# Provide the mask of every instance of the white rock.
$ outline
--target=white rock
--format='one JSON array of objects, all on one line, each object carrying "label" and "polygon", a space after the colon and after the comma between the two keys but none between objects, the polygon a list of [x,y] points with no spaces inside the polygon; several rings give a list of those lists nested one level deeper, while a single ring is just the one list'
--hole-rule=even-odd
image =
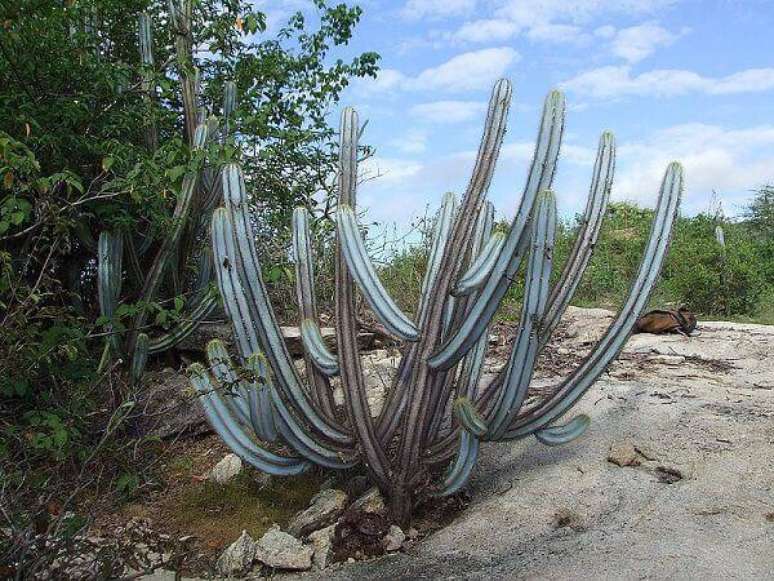
[{"label": "white rock", "polygon": [[242,461],[236,454],[230,453],[218,462],[208,475],[208,479],[222,485],[227,483],[237,476],[242,471]]},{"label": "white rock", "polygon": [[406,538],[405,534],[401,528],[395,525],[391,525],[387,535],[382,539],[382,544],[386,552],[391,552],[399,550],[402,546]]},{"label": "white rock", "polygon": [[331,524],[339,517],[346,507],[348,498],[346,493],[340,490],[332,488],[326,488],[313,497],[308,508],[296,515],[288,525],[288,533],[300,537]]},{"label": "white rock", "polygon": [[309,535],[309,539],[314,548],[313,561],[317,569],[323,569],[327,566],[331,553],[336,524],[332,525],[314,532]]},{"label": "white rock", "polygon": [[236,576],[246,574],[251,568],[256,556],[257,544],[244,529],[239,538],[223,552],[216,563],[216,568],[219,573],[225,576]]},{"label": "white rock", "polygon": [[305,570],[311,568],[312,562],[313,548],[305,545],[299,540],[293,536],[281,531],[275,524],[270,530],[266,532],[256,544],[256,558],[267,566],[278,569]]}]

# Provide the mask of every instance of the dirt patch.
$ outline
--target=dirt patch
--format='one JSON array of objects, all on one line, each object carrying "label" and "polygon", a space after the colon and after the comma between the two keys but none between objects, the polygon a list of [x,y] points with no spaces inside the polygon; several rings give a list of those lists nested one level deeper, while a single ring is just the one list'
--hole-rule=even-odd
[{"label": "dirt patch", "polygon": [[254,469],[247,467],[229,483],[221,485],[208,481],[204,475],[229,451],[215,435],[198,440],[188,440],[170,444],[167,461],[160,466],[157,489],[141,494],[112,514],[103,514],[94,525],[95,532],[106,535],[133,520],[143,520],[156,533],[184,542],[188,548],[183,570],[190,572],[206,571],[224,548],[232,543],[244,529],[254,538],[258,538],[276,522],[282,527],[299,511],[307,506],[312,496],[318,492],[324,479],[322,473],[314,471],[302,476],[289,478],[272,477],[268,480]]}]

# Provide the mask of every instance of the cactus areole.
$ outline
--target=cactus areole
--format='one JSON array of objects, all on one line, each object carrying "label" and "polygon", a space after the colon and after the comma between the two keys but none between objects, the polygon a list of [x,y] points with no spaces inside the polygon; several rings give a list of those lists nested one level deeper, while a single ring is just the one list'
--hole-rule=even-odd
[{"label": "cactus areole", "polygon": [[[277,475],[299,474],[314,465],[341,470],[361,464],[388,498],[393,518],[402,525],[410,522],[413,507],[422,495],[452,495],[469,481],[482,441],[512,440],[534,435],[542,445],[557,446],[578,438],[590,425],[588,416],[564,417],[620,352],[655,285],[668,248],[684,179],[680,164],[669,164],[660,189],[650,236],[635,280],[619,314],[581,365],[550,390],[531,395],[529,388],[537,359],[569,303],[588,263],[599,233],[614,177],[615,142],[609,131],[601,135],[585,214],[574,246],[555,286],[550,285],[556,224],[556,195],[551,191],[563,133],[566,100],[560,92],[552,91],[546,99],[530,171],[509,232],[492,234],[493,209],[486,196],[504,136],[512,91],[509,81],[501,79],[493,89],[478,154],[469,183],[459,204],[453,195],[445,196],[438,214],[421,296],[413,316],[403,312],[388,294],[365,249],[357,221],[356,204],[359,122],[356,111],[347,107],[341,115],[338,187],[336,281],[336,355],[323,343],[317,318],[307,210],[297,208],[293,221],[297,289],[307,376],[302,380],[286,348],[264,285],[253,236],[244,181],[237,164],[222,169],[224,207],[216,210],[212,220],[213,249],[220,292],[233,327],[241,361],[234,365],[220,342],[209,345],[210,370],[195,363],[190,376],[212,425],[234,452],[259,469]],[[385,328],[403,343],[402,359],[379,415],[374,416],[369,406],[359,349],[356,297],[358,291]],[[489,324],[523,262],[526,281],[521,317],[508,362],[490,384],[480,383]],[[342,407],[334,402],[330,378],[339,376],[345,400]]]}]

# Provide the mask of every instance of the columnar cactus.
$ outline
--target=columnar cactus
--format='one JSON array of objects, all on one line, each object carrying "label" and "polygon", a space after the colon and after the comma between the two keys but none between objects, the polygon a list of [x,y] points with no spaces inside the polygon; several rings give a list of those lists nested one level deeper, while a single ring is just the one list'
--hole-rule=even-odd
[{"label": "columnar cactus", "polygon": [[[456,492],[466,483],[475,465],[481,441],[512,440],[534,435],[540,443],[554,447],[580,437],[591,421],[584,414],[558,424],[619,353],[648,300],[667,252],[683,183],[681,165],[670,163],[663,179],[648,243],[636,278],[620,313],[583,363],[550,391],[542,391],[525,406],[536,361],[580,282],[600,230],[613,179],[615,148],[613,135],[606,132],[601,137],[584,219],[569,259],[553,289],[550,284],[556,223],[556,198],[551,190],[563,132],[566,100],[558,90],[550,93],[545,102],[535,153],[518,209],[507,234],[492,233],[493,208],[485,199],[503,139],[512,85],[503,79],[494,86],[475,169],[460,203],[447,194],[438,215],[420,300],[413,316],[401,311],[388,294],[366,252],[356,217],[357,159],[360,125],[354,109],[343,110],[340,130],[339,201],[337,213],[336,308],[337,350],[333,354],[322,340],[317,320],[307,210],[297,209],[293,221],[297,287],[303,341],[306,351],[307,382],[301,379],[283,341],[263,282],[250,224],[249,202],[239,167],[231,164],[223,170],[224,207],[215,211],[212,222],[213,247],[220,291],[234,330],[241,361],[234,366],[220,343],[210,344],[211,373],[199,364],[192,365],[191,377],[213,426],[233,450],[259,469],[276,474],[295,474],[313,465],[342,469],[361,463],[375,483],[389,498],[394,519],[407,523],[420,490],[443,496]],[[390,334],[403,341],[402,359],[381,411],[375,418],[369,406],[357,339],[356,288]],[[519,325],[508,362],[489,385],[480,385],[488,327],[523,261],[527,260],[524,298]],[[345,404],[338,407],[333,398],[330,377],[339,376]],[[277,435],[286,446],[280,454],[273,443]],[[445,467],[441,480],[432,477]]]},{"label": "columnar cactus", "polygon": [[[211,213],[221,200],[221,180],[214,169],[204,165],[202,152],[209,142],[226,139],[230,131],[229,118],[236,107],[236,87],[232,81],[225,84],[221,121],[200,105],[200,90],[197,70],[193,65],[190,40],[191,0],[169,0],[170,20],[175,36],[177,69],[181,85],[185,136],[194,156],[200,160],[197,168],[185,175],[173,214],[171,226],[151,258],[152,239],[105,231],[100,234],[98,245],[98,282],[101,313],[110,322],[105,326],[110,335],[106,345],[106,355],[128,358],[131,380],[138,381],[142,375],[148,355],[168,350],[189,335],[217,304],[217,298],[210,288],[212,269],[211,253],[207,247],[200,249],[202,239],[207,239]],[[146,304],[157,299],[165,280],[175,296],[181,291],[186,270],[196,261],[197,276],[188,289],[191,299],[176,326],[161,335],[149,337],[147,331],[147,310],[141,310],[133,318],[126,333],[120,335],[113,321],[121,295],[122,279],[125,274],[136,279],[135,287],[140,287],[138,301]],[[140,58],[143,65],[141,86],[150,112],[155,92],[151,18],[146,14],[140,14],[138,21],[138,41]],[[149,150],[155,150],[159,142],[156,127],[151,116],[145,130],[145,140]]]}]

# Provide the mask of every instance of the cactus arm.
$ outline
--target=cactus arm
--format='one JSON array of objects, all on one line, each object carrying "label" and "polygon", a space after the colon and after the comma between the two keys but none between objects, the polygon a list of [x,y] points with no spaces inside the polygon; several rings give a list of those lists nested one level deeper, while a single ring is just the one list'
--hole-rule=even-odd
[{"label": "cactus arm", "polygon": [[325,468],[338,469],[345,469],[354,466],[357,462],[357,457],[343,458],[341,453],[321,445],[310,436],[306,428],[297,422],[275,389],[270,389],[275,413],[274,417],[277,428],[284,440],[303,457]]},{"label": "cactus arm", "polygon": [[295,264],[297,301],[301,318],[301,332],[307,376],[312,386],[312,395],[326,414],[330,417],[335,417],[335,407],[332,391],[328,377],[338,374],[338,364],[336,359],[329,351],[323,340],[317,323],[318,317],[314,291],[314,276],[309,224],[309,214],[305,208],[295,208],[293,215],[293,245]]},{"label": "cactus arm", "polygon": [[518,269],[529,239],[528,231],[534,202],[538,192],[549,189],[553,180],[563,132],[565,107],[564,95],[557,91],[551,91],[546,100],[535,153],[520,206],[491,275],[487,281],[468,314],[456,331],[429,361],[430,367],[442,370],[450,368],[459,361],[483,333],[496,311]]},{"label": "cactus arm", "polygon": [[505,239],[505,234],[501,232],[497,232],[490,237],[482,251],[468,269],[458,282],[453,291],[454,296],[465,296],[481,288],[491,273],[502,249]]},{"label": "cactus arm", "polygon": [[612,133],[604,132],[600,138],[589,195],[581,227],[569,258],[560,277],[550,295],[541,333],[541,347],[547,343],[565,311],[579,284],[593,253],[603,221],[613,181],[615,164],[615,141]]},{"label": "cactus arm", "polygon": [[[447,193],[444,197],[435,222],[431,247],[428,257],[428,265],[424,276],[417,318],[419,326],[424,326],[433,294],[444,249],[450,238],[458,205],[456,197],[453,193]],[[388,397],[383,406],[378,419],[378,430],[380,441],[384,444],[390,440],[398,427],[402,411],[405,405],[406,390],[399,387],[406,374],[410,372],[414,359],[414,353],[409,351],[401,360]]]},{"label": "cactus arm", "polygon": [[215,339],[209,342],[206,347],[206,353],[210,371],[222,391],[227,394],[230,407],[235,411],[234,416],[242,425],[251,427],[262,440],[261,433],[262,429],[252,425],[248,397],[249,386],[236,372],[230,357],[222,341]]},{"label": "cactus arm", "polygon": [[383,325],[392,333],[404,340],[413,341],[418,340],[418,330],[409,318],[399,309],[382,284],[377,275],[368,255],[361,237],[353,209],[346,204],[340,203],[338,207],[336,220],[338,237],[347,265],[352,276],[371,307]]},{"label": "cactus arm", "polygon": [[[215,210],[212,220],[212,231],[219,285],[223,279],[231,277],[233,281],[228,289],[220,288],[226,307],[233,306],[230,315],[237,335],[255,342],[251,350],[241,352],[245,359],[260,347],[267,357],[280,393],[289,399],[297,412],[323,437],[339,444],[349,445],[352,439],[344,429],[329,418],[324,418],[310,399],[303,387],[278,325],[262,278],[247,207],[247,198],[245,186],[239,166],[232,164],[223,168],[223,186],[226,208]],[[242,341],[240,349],[250,349],[248,342]]]},{"label": "cactus arm", "polygon": [[133,383],[137,384],[140,380],[145,369],[149,352],[149,339],[148,335],[144,333],[140,333],[137,339],[131,363],[130,373],[130,377]]},{"label": "cactus arm", "polygon": [[420,327],[427,314],[428,304],[433,299],[433,292],[444,250],[450,237],[458,204],[456,197],[452,192],[445,194],[435,223],[431,248],[428,257],[428,263],[423,282],[418,312],[418,320]]},{"label": "cactus arm", "polygon": [[193,333],[205,318],[211,313],[218,303],[218,297],[214,292],[202,298],[195,307],[185,319],[180,321],[165,334],[152,338],[149,345],[149,353],[153,355],[165,351],[174,347]]},{"label": "cactus arm", "polygon": [[[381,488],[388,490],[390,485],[388,459],[377,435],[368,400],[357,338],[358,328],[353,276],[348,267],[340,229],[338,230],[335,269],[335,312],[337,323],[337,352],[339,357],[340,375],[344,390],[345,408],[349,422],[356,437],[370,475]],[[358,141],[359,122],[357,113],[352,108],[345,108],[341,114],[338,178],[338,205],[354,206],[356,202]]]},{"label": "cactus arm", "polygon": [[455,416],[464,429],[477,437],[481,437],[489,431],[489,427],[476,410],[470,399],[462,397],[457,399],[454,404],[454,410]]},{"label": "cactus arm", "polygon": [[195,363],[189,367],[189,375],[191,382],[198,394],[200,402],[210,423],[229,448],[256,468],[265,472],[280,476],[286,476],[300,474],[308,470],[311,465],[306,461],[296,458],[285,457],[274,454],[256,445],[233,420],[231,413],[214,387],[207,372],[201,364]]},{"label": "cactus arm", "polygon": [[567,412],[599,377],[620,352],[629,336],[636,321],[646,306],[659,274],[669,247],[672,230],[677,215],[683,184],[683,171],[679,163],[672,162],[667,169],[661,187],[655,215],[647,245],[637,275],[624,305],[616,318],[583,364],[564,381],[552,396],[538,406],[521,415],[514,418],[505,436],[506,439],[521,438],[550,424]]},{"label": "cactus arm", "polygon": [[139,46],[141,61],[144,68],[142,75],[142,84],[141,88],[148,113],[148,118],[145,133],[146,145],[150,151],[155,151],[158,147],[158,138],[157,129],[154,117],[152,97],[154,91],[152,70],[154,66],[153,47],[152,43],[153,39],[152,22],[149,14],[142,12],[138,18]]},{"label": "cactus arm", "polygon": [[[433,413],[427,436],[427,441],[433,441],[436,437],[444,418],[449,398],[456,384],[457,396],[466,396],[473,401],[477,394],[477,386],[480,379],[488,341],[488,334],[486,331],[463,360],[462,367],[455,383],[453,373],[448,376],[442,390],[432,396],[431,407]],[[485,241],[491,237],[494,218],[494,208],[491,202],[486,202],[481,209],[475,226],[474,235],[471,245],[470,257],[473,261],[484,251]],[[459,308],[468,308],[469,299],[462,299]]]},{"label": "cactus arm", "polygon": [[[189,218],[198,179],[198,172],[191,171],[184,177],[181,191],[172,217],[172,224],[169,232],[163,239],[162,244],[156,255],[143,285],[140,296],[144,301],[149,302],[153,300],[164,275],[166,267],[173,256],[184,228]],[[141,312],[137,317],[134,323],[133,336],[130,341],[132,350],[139,329],[143,329],[147,316],[146,312]],[[206,129],[203,125],[197,129],[194,150],[201,150],[206,140]]]},{"label": "cactus arm", "polygon": [[584,414],[580,414],[564,425],[553,426],[537,430],[534,434],[537,440],[543,444],[551,447],[566,444],[573,441],[583,435],[589,427],[591,420],[589,416]]},{"label": "cactus arm", "polygon": [[531,237],[531,252],[527,268],[525,283],[525,293],[518,332],[506,367],[501,371],[505,376],[493,417],[490,422],[489,436],[493,439],[498,439],[507,427],[507,421],[513,410],[518,410],[526,397],[539,350],[539,341],[541,321],[545,311],[549,290],[556,222],[556,207],[555,198],[552,192],[546,190],[539,195],[536,215]]},{"label": "cactus arm", "polygon": [[[122,237],[104,230],[99,236],[98,245],[98,265],[97,269],[98,279],[98,298],[101,315],[106,318],[112,320],[116,310],[123,280],[122,273]],[[119,337],[113,333],[113,324],[107,323],[106,330],[110,333],[108,340],[112,350],[116,353],[120,351],[120,344]]]},{"label": "cactus arm", "polygon": [[328,377],[338,376],[339,370],[338,362],[336,358],[328,349],[321,334],[320,329],[316,322],[309,319],[304,319],[301,324],[301,336],[305,351],[314,369]]},{"label": "cactus arm", "polygon": [[[401,418],[401,439],[398,451],[399,466],[396,471],[393,489],[401,490],[416,480],[425,447],[428,443],[426,429],[416,429],[416,426],[425,426],[433,410],[429,405],[430,401],[446,384],[448,373],[433,370],[427,361],[436,350],[443,338],[447,298],[464,265],[474,233],[472,228],[476,222],[493,174],[504,136],[512,92],[510,83],[506,80],[501,80],[496,83],[491,95],[484,130],[472,174],[461,203],[450,239],[444,250],[435,291],[437,299],[431,303],[421,339],[410,348],[409,355],[415,358],[410,374],[404,375],[411,380],[400,387],[408,390],[406,406]],[[393,509],[397,516],[406,509],[400,498],[393,495]]]},{"label": "cactus arm", "polygon": [[454,494],[467,483],[477,460],[480,444],[479,439],[467,430],[464,429],[460,431],[460,442],[458,451],[454,462],[451,466],[443,483],[440,490],[434,495],[438,496],[448,496]]}]

